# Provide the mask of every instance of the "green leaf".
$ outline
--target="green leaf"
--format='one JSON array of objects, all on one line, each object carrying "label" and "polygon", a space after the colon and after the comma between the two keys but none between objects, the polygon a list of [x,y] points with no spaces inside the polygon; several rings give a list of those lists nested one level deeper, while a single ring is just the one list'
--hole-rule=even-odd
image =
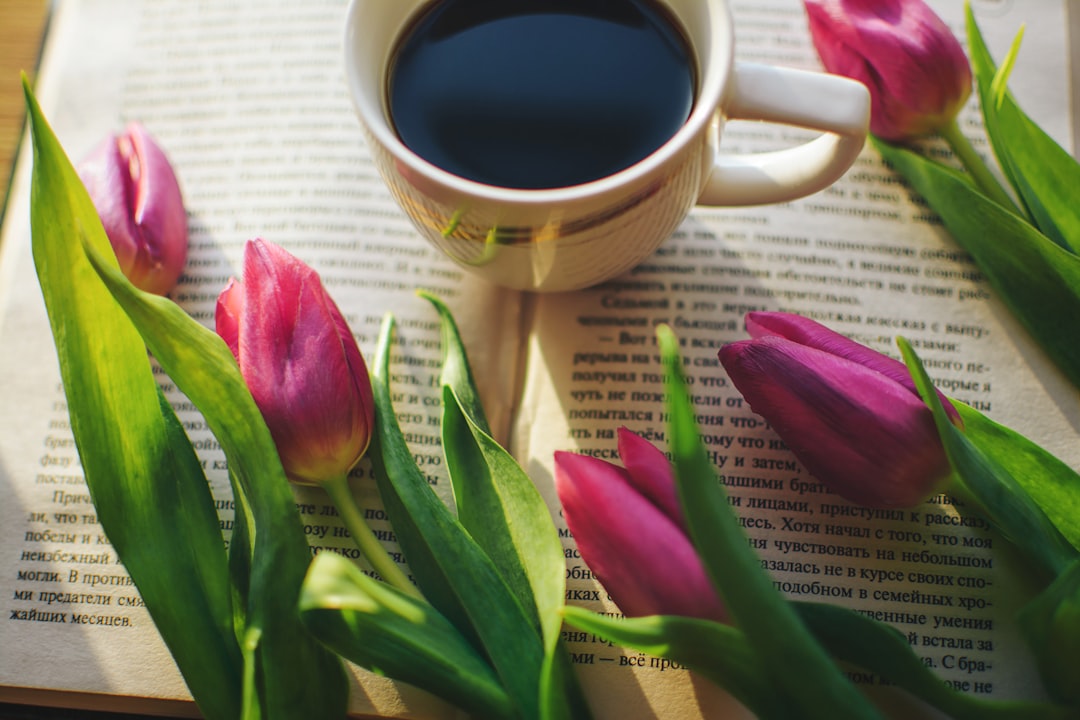
[{"label": "green leaf", "polygon": [[198,407],[227,457],[237,508],[245,508],[249,518],[245,538],[251,550],[245,638],[253,628],[259,630],[258,662],[267,718],[290,717],[301,711],[306,717],[337,717],[344,711],[347,693],[346,679],[340,661],[317,644],[301,626],[295,604],[311,556],[292,491],[280,462],[273,440],[227,346],[216,334],[199,324],[169,299],[139,291],[115,268],[106,266],[92,247],[86,250],[96,270],[140,332],[148,347],[180,390]]},{"label": "green leaf", "polygon": [[1041,677],[1053,696],[1074,706],[1080,706],[1080,562],[1074,562],[1043,592],[1020,611],[1018,620],[1028,642],[1034,652]]},{"label": "green leaf", "polygon": [[457,326],[445,305],[434,296],[424,295],[439,311],[442,324],[443,367],[440,379],[443,387],[443,445],[461,524],[492,560],[524,608],[536,610],[546,637],[558,634],[565,587],[565,561],[560,540],[546,503],[515,459],[491,437]]},{"label": "green leaf", "polygon": [[[1000,74],[986,46],[969,5],[966,9],[966,21],[972,65],[984,117],[984,123],[995,154],[1006,176],[1041,231],[1051,240],[1073,253],[1080,242],[1080,207],[1075,198],[1075,189],[1080,186],[1080,164],[1022,111],[1010,94],[1002,91],[1005,74]],[[1017,49],[1015,45],[1006,61],[1004,71],[1008,71]]]},{"label": "green leaf", "polygon": [[[39,268],[46,275],[67,267],[67,276],[46,281],[51,286],[60,281],[82,295],[58,300],[56,311],[65,314],[54,331],[63,347],[69,339],[83,338],[70,355],[94,362],[77,372],[93,375],[98,388],[79,388],[94,396],[77,424],[90,427],[86,445],[113,476],[111,483],[140,481],[144,486],[166,487],[167,478],[142,465],[155,459],[154,435],[111,435],[112,424],[102,418],[118,418],[115,425],[153,428],[155,422],[175,425],[169,467],[177,469],[198,465],[188,441],[186,453],[176,450],[183,430],[159,398],[158,421],[144,415],[146,388],[139,386],[132,359],[138,356],[152,382],[146,355],[147,346],[181,391],[198,407],[228,456],[238,509],[247,508],[251,522],[239,545],[252,547],[251,562],[232,562],[234,568],[249,569],[247,607],[241,610],[225,604],[231,593],[243,598],[243,587],[231,589],[217,567],[226,563],[220,529],[204,477],[200,478],[201,490],[163,500],[145,496],[128,498],[113,524],[129,534],[132,551],[145,556],[146,569],[138,572],[173,596],[162,604],[168,609],[189,603],[187,582],[210,589],[218,632],[228,634],[227,649],[200,636],[195,625],[155,622],[185,647],[179,662],[200,665],[196,679],[229,686],[236,697],[226,717],[236,717],[242,682],[236,638],[257,629],[260,686],[265,694],[266,716],[339,716],[344,711],[347,688],[342,664],[317,644],[302,627],[294,605],[310,557],[299,516],[269,433],[225,344],[168,299],[136,290],[123,276],[85,191],[27,91],[45,161],[42,172],[51,174],[56,187],[38,196],[45,221]],[[183,576],[161,576],[162,559],[190,550],[201,553],[190,562],[206,570],[193,581]],[[193,529],[169,521],[173,511],[199,518]],[[235,671],[216,670],[219,665],[236,663]],[[216,526],[214,539],[206,535],[209,524]],[[146,536],[163,536],[160,544],[151,543]],[[146,529],[145,533],[130,533],[133,527]]]},{"label": "green leaf", "polygon": [[224,542],[208,484],[189,441],[154,379],[144,343],[85,258],[83,244],[93,245],[115,265],[115,258],[91,201],[43,115],[24,77],[24,83],[34,151],[31,208],[33,254],[56,346],[73,432],[98,518],[116,553],[132,578],[201,711],[209,718],[234,718],[239,714],[242,661],[233,629],[233,610]]},{"label": "green leaf", "polygon": [[492,561],[523,607],[536,614],[546,640],[558,636],[565,585],[565,561],[560,540],[546,503],[517,462],[481,427],[482,413],[465,354],[455,323],[442,303],[428,296],[440,313],[443,329],[443,416],[442,425],[443,447],[453,488],[460,523]]},{"label": "green leaf", "polygon": [[[246,621],[252,564],[251,530],[253,523],[251,509],[244,494],[234,490],[233,495],[234,516],[232,529],[229,540],[229,566],[233,583],[234,605],[234,630],[237,638],[244,638],[247,632]],[[230,470],[230,484],[235,490],[239,481],[231,475]]]},{"label": "green leaf", "polygon": [[390,385],[390,346],[395,323],[392,316],[386,316],[381,332],[372,373],[376,412],[375,429],[370,454],[380,495],[410,568],[426,598],[464,634],[482,648],[522,717],[535,718],[539,713],[539,685],[544,654],[541,639],[532,613],[522,606],[491,561],[432,490],[414,460],[394,413]]},{"label": "green leaf", "polygon": [[897,341],[902,355],[921,397],[933,414],[936,427],[949,460],[955,472],[980,505],[981,510],[997,530],[1049,576],[1054,578],[1077,558],[1077,552],[1050,521],[1042,510],[1021,487],[1005,467],[983,452],[951,423],[937,394],[920,360],[905,338],[899,337]]},{"label": "green leaf", "polygon": [[440,378],[441,385],[453,388],[462,410],[479,430],[489,436],[493,435],[485,414],[462,340],[456,323],[450,310],[440,298],[425,291],[418,291],[417,295],[429,301],[440,315],[442,362]]},{"label": "green leaf", "polygon": [[568,606],[564,610],[565,621],[574,627],[620,645],[679,663],[726,690],[762,720],[801,717],[786,701],[768,676],[758,670],[758,659],[744,634],[734,627],[700,619],[677,616],[613,617],[598,614],[580,607]]},{"label": "green leaf", "polygon": [[969,252],[1000,298],[1074,385],[1080,388],[1080,343],[1075,342],[1075,318],[1080,317],[1080,258],[1057,245],[1014,214],[989,200],[954,172],[909,150],[875,140],[875,145],[885,159],[903,175],[941,217],[955,241]]},{"label": "green leaf", "polygon": [[248,521],[241,528],[242,547],[250,548],[250,558],[232,559],[233,570],[250,571],[245,587],[238,587],[237,596],[246,599],[246,615],[241,636],[245,645],[258,637],[257,660],[265,716],[285,718],[302,710],[309,717],[338,716],[345,711],[347,684],[341,662],[316,643],[301,626],[295,604],[310,555],[292,493],[269,433],[229,350],[218,336],[195,321],[169,299],[139,291],[93,247],[84,245],[86,256],[168,375],[199,409],[227,456],[239,521]]},{"label": "green leaf", "polygon": [[768,574],[763,570],[731,508],[702,441],[692,403],[685,382],[677,338],[668,326],[660,326],[657,333],[665,374],[669,420],[669,448],[673,457],[680,497],[693,543],[733,619],[754,649],[761,667],[768,671],[776,687],[790,696],[803,718],[879,718],[877,711],[845,676],[810,634],[786,599],[779,593]]},{"label": "green leaf", "polygon": [[796,603],[795,608],[814,636],[835,659],[874,673],[958,720],[1016,720],[1063,719],[1067,716],[1064,709],[1048,704],[1028,702],[997,702],[986,700],[955,690],[935,675],[912,649],[912,645],[895,628],[848,609],[833,605],[810,603]]},{"label": "green leaf", "polygon": [[[849,609],[826,604],[793,603],[795,610],[817,640],[836,659],[851,667],[869,671],[958,720],[1065,720],[1067,709],[1045,703],[986,700],[955,690],[934,674],[897,630]],[[772,682],[753,673],[754,654],[744,635],[737,629],[714,622],[681,617],[655,616],[636,618],[612,618],[571,606],[564,609],[568,624],[617,644],[678,662],[727,690],[761,718],[802,716],[786,704]]]},{"label": "green leaf", "polygon": [[310,567],[302,589],[299,605],[303,622],[315,636],[340,655],[376,673],[420,687],[481,718],[514,718],[512,705],[489,665],[449,622],[431,606],[367,576],[353,563],[335,554],[323,552],[317,556]]},{"label": "green leaf", "polygon": [[491,437],[458,328],[447,306],[431,294],[419,293],[434,305],[441,318],[443,358],[441,381],[444,390],[442,428],[443,446],[451,479],[460,523],[490,558],[523,608],[535,616],[544,644],[545,662],[543,674],[559,673],[542,684],[546,717],[583,717],[589,714],[560,641],[561,611],[565,596],[565,560],[562,543],[546,502],[516,460]]},{"label": "green leaf", "polygon": [[1080,474],[1045,449],[1013,430],[995,422],[970,406],[954,401],[954,405],[964,423],[963,433],[980,451],[1005,470],[1039,506],[1051,521],[1074,548],[1080,549]]},{"label": "green leaf", "polygon": [[[557,654],[560,648],[561,610],[565,594],[565,561],[560,540],[543,501],[516,461],[491,438],[470,421],[459,404],[453,388],[444,386],[442,427],[444,451],[450,476],[454,485],[459,521],[489,558],[534,625],[545,656]],[[558,687],[541,683],[538,687],[554,694],[547,695],[549,711],[560,716],[570,714],[568,709],[556,710],[571,698]],[[552,659],[542,665],[541,674],[554,671]],[[540,502],[541,516],[535,512],[534,497]],[[551,553],[553,539],[556,555]]]}]

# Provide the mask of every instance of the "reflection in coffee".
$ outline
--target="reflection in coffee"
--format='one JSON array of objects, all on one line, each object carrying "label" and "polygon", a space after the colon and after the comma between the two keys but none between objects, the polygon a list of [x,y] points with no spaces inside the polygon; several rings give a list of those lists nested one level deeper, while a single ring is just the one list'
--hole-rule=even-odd
[{"label": "reflection in coffee", "polygon": [[424,9],[398,43],[389,74],[388,97],[392,124],[405,145],[431,163],[457,175],[488,184],[513,188],[549,188],[570,186],[602,178],[636,163],[661,146],[685,123],[693,104],[696,72],[690,47],[670,14],[654,0],[437,0]]}]

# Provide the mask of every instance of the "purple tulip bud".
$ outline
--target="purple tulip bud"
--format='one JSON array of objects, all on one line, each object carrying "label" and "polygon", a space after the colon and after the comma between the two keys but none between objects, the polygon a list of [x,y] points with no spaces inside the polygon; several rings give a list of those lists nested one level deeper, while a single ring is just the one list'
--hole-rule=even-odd
[{"label": "purple tulip bud", "polygon": [[625,428],[619,428],[618,452],[626,468],[593,457],[566,452],[555,452],[555,484],[568,528],[574,537],[581,556],[626,616],[643,616],[657,614],[677,615],[724,621],[727,615],[685,530],[671,464],[660,450]]},{"label": "purple tulip bud", "polygon": [[921,0],[804,0],[813,42],[825,68],[830,72],[858,80],[867,86],[871,94],[871,132],[884,139],[898,141],[933,133],[953,120],[970,95],[972,80],[970,66],[961,46],[944,22]]},{"label": "purple tulip bud", "polygon": [[366,365],[351,331],[314,270],[274,244],[258,239],[249,241],[244,249],[242,281],[232,280],[217,300],[216,329],[237,358],[242,374],[273,436],[286,473],[296,483],[315,484],[343,476],[356,464],[368,447],[374,423],[373,394]]},{"label": "purple tulip bud", "polygon": [[139,123],[129,123],[124,135],[107,137],[79,164],[78,172],[98,213],[125,276],[137,287],[148,292],[165,295],[175,286],[184,268],[188,246],[188,224],[179,184],[166,155]]},{"label": "purple tulip bud", "polygon": [[[719,351],[720,361],[753,410],[767,420],[809,472],[838,494],[864,506],[879,508],[911,507],[931,496],[951,472],[930,412],[917,393],[904,364],[861,345],[809,319],[786,313],[760,312],[747,314],[746,325],[753,339],[728,344]],[[959,416],[949,402],[939,393],[952,420],[959,425]]]}]

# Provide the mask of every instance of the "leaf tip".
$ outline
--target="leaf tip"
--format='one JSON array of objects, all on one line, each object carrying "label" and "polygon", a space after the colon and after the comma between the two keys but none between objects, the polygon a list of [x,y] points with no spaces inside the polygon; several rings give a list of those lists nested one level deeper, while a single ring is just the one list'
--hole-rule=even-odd
[{"label": "leaf tip", "polygon": [[21,71],[21,81],[27,110],[27,114],[31,125],[31,130],[36,133],[41,124],[45,122],[44,117],[38,102],[28,75],[25,71]]}]

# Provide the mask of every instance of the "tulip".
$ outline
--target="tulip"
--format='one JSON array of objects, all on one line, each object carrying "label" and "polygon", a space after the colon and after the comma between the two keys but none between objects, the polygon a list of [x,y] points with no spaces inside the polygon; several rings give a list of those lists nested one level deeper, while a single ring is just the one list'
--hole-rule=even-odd
[{"label": "tulip", "polygon": [[952,123],[971,92],[972,74],[962,47],[946,25],[922,0],[804,0],[813,42],[824,66],[828,71],[858,80],[867,86],[871,94],[871,131],[882,139],[897,141],[933,133]]},{"label": "tulip", "polygon": [[[746,325],[752,339],[726,345],[719,351],[719,360],[754,412],[765,418],[807,470],[836,493],[863,506],[879,508],[912,507],[932,495],[950,474],[950,466],[929,409],[921,400],[904,364],[859,344],[811,320],[787,313],[757,312],[747,314]],[[950,418],[959,425],[959,416],[949,402],[941,395]]]},{"label": "tulip", "polygon": [[219,296],[215,315],[216,329],[238,361],[240,371],[270,431],[286,474],[294,483],[320,486],[329,494],[350,534],[374,570],[389,584],[416,598],[420,593],[385,550],[365,522],[348,485],[347,474],[366,452],[374,426],[374,397],[366,364],[348,325],[315,271],[277,245],[255,238],[244,247],[242,281],[231,280]]},{"label": "tulip", "polygon": [[175,286],[185,265],[188,246],[188,223],[179,184],[166,155],[139,123],[129,123],[124,134],[106,138],[79,164],[78,173],[97,211],[124,274],[137,288],[164,296]]},{"label": "tulip", "polygon": [[285,470],[292,481],[303,484],[321,484],[328,479],[345,476],[367,450],[374,422],[373,395],[367,368],[356,342],[337,306],[326,292],[316,272],[278,246],[256,238],[244,247],[242,282],[232,279],[217,300],[216,331],[227,343],[276,443]]},{"label": "tulip", "polygon": [[622,427],[618,433],[618,451],[625,468],[591,456],[560,451],[555,453],[555,484],[568,528],[574,537],[581,556],[625,615],[638,616],[665,614],[724,621],[727,615],[687,534],[671,466],[664,454],[644,439]]}]

